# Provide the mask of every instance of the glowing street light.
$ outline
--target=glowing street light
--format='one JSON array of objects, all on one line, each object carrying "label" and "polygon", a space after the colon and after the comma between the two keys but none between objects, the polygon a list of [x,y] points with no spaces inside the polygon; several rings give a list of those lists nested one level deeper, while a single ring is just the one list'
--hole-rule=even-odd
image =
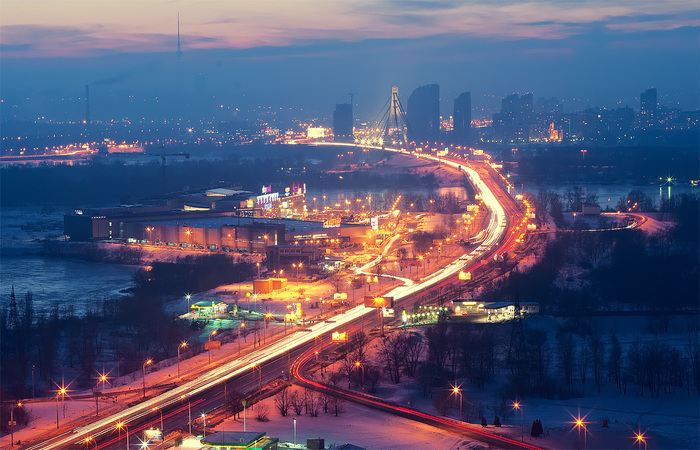
[{"label": "glowing street light", "polygon": [[297,264],[298,263],[293,263],[292,265],[296,270],[296,283],[298,286],[298,282],[299,268],[303,267],[302,266],[302,263],[301,261]]},{"label": "glowing street light", "polygon": [[513,401],[513,408],[517,410],[520,410],[521,414],[521,441],[524,442],[524,437],[523,418],[523,412],[522,403],[517,401]]},{"label": "glowing street light", "polygon": [[115,426],[115,427],[118,431],[120,437],[121,430],[122,428],[126,429],[126,449],[129,450],[129,431],[127,425],[123,422],[118,422]]},{"label": "glowing street light", "polygon": [[452,390],[455,395],[459,395],[460,401],[460,421],[462,420],[463,414],[462,416],[463,404],[463,396],[460,387],[461,385],[457,386],[453,386]]},{"label": "glowing street light", "polygon": [[95,448],[97,448],[97,444],[94,438],[95,437],[88,436],[87,435],[83,441],[85,444],[87,449],[88,448],[89,448],[90,443],[93,442],[95,446]]},{"label": "glowing street light", "polygon": [[15,423],[14,418],[14,411],[15,407],[22,407],[22,404],[23,403],[19,402],[15,405],[13,404],[11,407],[11,415],[9,424],[11,429],[11,447],[15,446],[14,445],[14,427]]},{"label": "glowing street light", "polygon": [[638,444],[638,448],[641,449],[642,442],[644,445],[645,450],[647,449],[647,443],[645,435],[645,433],[636,432],[635,435],[635,439]]},{"label": "glowing street light", "polygon": [[208,339],[209,357],[209,366],[211,363],[211,337],[212,335],[216,335],[217,331],[216,330],[212,330],[208,335]]},{"label": "glowing street light", "polygon": [[245,323],[243,322],[239,325],[238,330],[238,336],[237,336],[239,355],[240,357],[241,351],[240,336],[241,332],[241,328],[243,328],[245,327]]},{"label": "glowing street light", "polygon": [[148,359],[143,363],[142,367],[143,395],[143,399],[147,398],[146,397],[146,382],[145,378],[146,374],[145,373],[145,369],[146,365],[148,365],[152,364],[152,359]]},{"label": "glowing street light", "polygon": [[178,379],[182,379],[180,377],[180,350],[181,348],[185,348],[187,347],[187,343],[188,342],[184,341],[178,346],[178,355],[177,353],[178,358],[177,360],[178,364],[177,368],[178,372]]},{"label": "glowing street light", "polygon": [[364,391],[364,366],[360,361],[356,361],[355,364],[357,368],[361,369],[361,382],[362,388]]},{"label": "glowing street light", "polygon": [[588,423],[584,421],[585,417],[581,418],[579,413],[577,417],[572,417],[574,420],[573,424],[578,430],[578,439],[577,443],[579,450],[580,448],[580,433],[582,427],[584,430],[584,448],[587,448],[587,429],[586,424]]},{"label": "glowing street light", "polygon": [[161,431],[163,434],[164,437],[164,431],[163,420],[162,409],[161,409],[156,406],[155,405],[152,409],[155,413],[155,411],[159,411],[160,412],[161,424]]}]

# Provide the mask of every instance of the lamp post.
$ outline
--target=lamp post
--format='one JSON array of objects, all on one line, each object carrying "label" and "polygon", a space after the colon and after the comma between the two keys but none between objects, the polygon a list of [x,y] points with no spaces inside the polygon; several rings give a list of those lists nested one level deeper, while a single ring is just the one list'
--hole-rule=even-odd
[{"label": "lamp post", "polygon": [[56,399],[56,428],[59,429],[59,411],[58,400],[59,396],[57,394]]},{"label": "lamp post", "polygon": [[152,364],[152,360],[148,359],[143,363],[142,368],[142,372],[143,378],[142,376],[143,386],[143,399],[147,398],[146,397],[146,392],[145,369],[146,365],[148,365]]},{"label": "lamp post", "polygon": [[256,263],[258,274],[258,279],[262,278],[261,277],[260,268],[260,264],[261,263],[257,262]]},{"label": "lamp post", "polygon": [[[191,422],[192,422],[191,417],[191,400],[192,399],[188,398],[188,422],[189,432],[190,436],[192,433],[192,429]],[[186,396],[184,394],[180,397],[183,401]]]},{"label": "lamp post", "polygon": [[299,269],[302,268],[303,265],[301,261],[300,262],[291,264],[294,266],[292,267],[296,269],[296,282],[297,286],[299,284],[298,281]]},{"label": "lamp post", "polygon": [[524,442],[523,415],[523,411],[522,404],[516,400],[513,404],[513,408],[517,410],[520,410],[521,414],[521,442]]},{"label": "lamp post", "polygon": [[187,293],[185,297],[186,299],[186,313],[190,312],[189,311],[190,306],[191,294]]},{"label": "lamp post", "polygon": [[237,339],[238,343],[238,351],[240,357],[241,351],[240,336],[241,332],[241,328],[243,328],[245,327],[245,323],[243,322],[239,325],[238,330],[238,335]]},{"label": "lamp post", "polygon": [[161,409],[156,406],[155,406],[151,409],[155,412],[156,411],[160,412],[161,426],[161,431],[163,434],[164,436],[164,431],[163,418],[162,409]]},{"label": "lamp post", "polygon": [[262,371],[261,366],[259,363],[255,363],[253,367],[259,371],[259,392],[263,391],[262,390]]},{"label": "lamp post", "polygon": [[356,361],[355,364],[357,368],[361,369],[361,382],[362,390],[364,390],[364,368],[363,364],[359,361]]},{"label": "lamp post", "polygon": [[211,363],[211,337],[212,335],[216,335],[216,330],[212,330],[208,335],[208,339],[209,357],[209,366]]},{"label": "lamp post", "polygon": [[463,416],[462,412],[463,408],[463,396],[460,389],[459,390],[459,386],[454,386],[453,388],[453,392],[455,395],[459,395],[460,401],[460,421],[461,421]]},{"label": "lamp post", "polygon": [[638,444],[638,448],[641,450],[641,446],[643,442],[644,446],[645,450],[647,449],[647,445],[646,438],[644,435],[644,433],[637,432],[636,434],[635,432],[635,438]]},{"label": "lamp post", "polygon": [[575,425],[578,429],[578,446],[580,449],[580,431],[582,427],[584,430],[584,448],[587,448],[587,431],[586,422],[581,418],[580,417],[580,413],[579,415],[575,420]]},{"label": "lamp post", "polygon": [[177,368],[178,372],[178,379],[181,379],[180,374],[180,349],[183,348],[187,347],[187,343],[188,342],[184,341],[178,346],[178,352],[177,356],[178,356],[177,362],[178,364]]},{"label": "lamp post", "polygon": [[86,448],[89,448],[90,442],[94,442],[95,446],[96,449],[97,445],[97,444],[94,438],[95,437],[87,436],[86,436],[83,442],[85,442],[86,446]]},{"label": "lamp post", "polygon": [[115,427],[118,431],[119,435],[120,435],[122,427],[126,429],[126,449],[129,450],[129,431],[127,425],[123,422],[118,422]]},{"label": "lamp post", "polygon": [[352,302],[353,306],[355,305],[354,300],[354,294],[355,290],[353,286],[352,285],[352,280],[348,280],[348,285],[351,290],[352,288]]},{"label": "lamp post", "polygon": [[[14,424],[15,426],[14,418],[14,414],[13,416],[15,406],[14,403],[11,407],[11,415],[9,425],[10,423],[11,433],[11,447],[15,446],[14,445]],[[18,407],[21,407],[23,403],[19,402],[15,405]]]}]

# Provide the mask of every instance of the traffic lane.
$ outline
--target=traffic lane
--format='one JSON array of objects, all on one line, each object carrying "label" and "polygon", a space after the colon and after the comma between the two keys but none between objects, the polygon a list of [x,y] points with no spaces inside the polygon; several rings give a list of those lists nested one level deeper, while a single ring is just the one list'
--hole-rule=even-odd
[{"label": "traffic lane", "polygon": [[[163,408],[163,423],[166,434],[177,429],[188,431],[188,424],[190,413],[193,421],[203,414],[208,415],[213,411],[220,408],[224,405],[224,394],[230,394],[235,390],[245,394],[257,390],[260,385],[260,377],[258,369],[244,373],[226,382],[226,390],[223,382],[218,386],[213,387],[192,397],[187,397],[176,404]],[[262,365],[262,384],[267,383],[283,375],[287,376],[289,372],[290,362],[297,358],[307,350],[312,349],[313,345],[293,348],[290,352]],[[130,438],[130,445],[138,444],[143,430],[151,428],[160,428],[161,419],[159,409],[139,420],[128,422]],[[126,440],[125,430],[121,432],[121,438],[115,427],[107,427],[106,433],[97,437],[97,448],[104,449],[120,449],[124,447]],[[85,440],[76,441],[75,448],[84,448]]]}]

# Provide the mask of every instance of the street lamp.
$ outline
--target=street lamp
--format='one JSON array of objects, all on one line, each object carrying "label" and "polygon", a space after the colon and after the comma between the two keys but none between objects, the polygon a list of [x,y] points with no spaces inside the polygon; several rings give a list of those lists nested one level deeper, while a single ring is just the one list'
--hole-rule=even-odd
[{"label": "street lamp", "polygon": [[461,392],[460,387],[461,385],[457,386],[453,386],[453,392],[455,395],[459,395],[460,401],[460,421],[462,420],[463,414],[462,416],[463,404],[463,396]]},{"label": "street lamp", "polygon": [[212,335],[216,335],[217,331],[216,330],[212,330],[208,335],[208,339],[209,357],[209,366],[211,363],[211,337]]},{"label": "street lamp", "polygon": [[260,364],[258,363],[254,363],[254,369],[257,369],[259,372],[259,393],[262,392],[262,369]]},{"label": "street lamp", "polygon": [[645,450],[647,449],[647,444],[646,440],[645,433],[642,433],[638,432],[636,433],[635,434],[635,440],[636,440],[638,444],[638,448],[641,449],[642,442],[644,445]]},{"label": "street lamp", "polygon": [[13,404],[11,407],[11,415],[9,424],[11,428],[11,445],[13,448],[14,444],[14,427],[15,423],[14,418],[14,414],[13,416],[15,406],[17,407],[21,407],[23,403],[19,402],[15,405]]},{"label": "street lamp", "polygon": [[303,267],[302,266],[302,262],[300,261],[300,262],[291,264],[294,266],[292,267],[296,269],[296,283],[298,286],[298,282],[299,268]]},{"label": "street lamp", "polygon": [[355,364],[360,370],[361,368],[361,382],[362,388],[364,391],[364,368],[363,364],[359,361],[356,361]]},{"label": "street lamp", "polygon": [[187,343],[188,342],[184,341],[178,346],[178,355],[177,353],[178,358],[177,360],[178,364],[177,368],[178,372],[178,379],[182,379],[180,377],[180,349],[183,348],[187,347]]},{"label": "street lamp", "polygon": [[[189,434],[192,435],[192,427],[191,422],[192,424],[191,413],[191,400],[188,396],[188,418]],[[185,396],[186,397],[184,394],[180,396],[181,400],[184,400]]]},{"label": "street lamp", "polygon": [[260,268],[260,264],[261,263],[257,262],[256,263],[258,274],[258,279],[262,278],[261,277]]},{"label": "street lamp", "polygon": [[192,295],[188,293],[185,297],[187,301],[186,302],[186,313],[189,312],[191,296]]},{"label": "street lamp", "polygon": [[118,431],[119,435],[120,435],[122,427],[126,429],[126,449],[129,450],[129,431],[127,425],[123,422],[118,422],[115,426]]},{"label": "street lamp", "polygon": [[206,414],[204,413],[202,413],[201,416],[203,420],[203,437],[206,437]]},{"label": "street lamp", "polygon": [[245,323],[243,322],[239,325],[238,330],[238,336],[237,336],[239,355],[240,357],[241,351],[240,336],[241,332],[241,328],[243,328],[245,327]]},{"label": "street lamp", "polygon": [[85,444],[86,444],[86,448],[89,448],[90,442],[94,442],[95,446],[96,449],[97,445],[97,444],[94,438],[95,437],[87,436],[86,436],[84,440]]},{"label": "street lamp", "polygon": [[585,417],[581,418],[579,413],[578,417],[574,417],[574,425],[578,430],[578,440],[577,444],[579,449],[580,449],[580,431],[582,427],[584,430],[584,448],[587,448],[587,429],[586,424],[588,423],[584,421]]},{"label": "street lamp", "polygon": [[162,409],[161,409],[156,406],[155,406],[151,409],[154,411],[158,411],[160,412],[161,424],[161,431],[163,434],[164,436],[163,416],[162,413]]},{"label": "street lamp", "polygon": [[513,408],[517,410],[519,409],[521,413],[521,441],[524,442],[523,413],[522,403],[521,403],[516,400],[513,404]]},{"label": "street lamp", "polygon": [[146,365],[148,365],[152,364],[152,360],[150,359],[149,359],[145,361],[142,366],[142,372],[143,378],[142,376],[143,386],[143,398],[144,400],[146,396],[146,392],[145,369]]}]

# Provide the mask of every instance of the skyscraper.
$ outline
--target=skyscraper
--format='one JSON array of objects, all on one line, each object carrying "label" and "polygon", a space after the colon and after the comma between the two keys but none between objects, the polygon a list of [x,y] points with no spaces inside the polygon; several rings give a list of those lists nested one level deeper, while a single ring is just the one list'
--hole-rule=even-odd
[{"label": "skyscraper", "polygon": [[501,111],[493,115],[494,139],[505,143],[510,142],[530,142],[530,127],[534,119],[533,94],[531,93],[519,97],[517,93],[508,96],[502,100]]},{"label": "skyscraper", "polygon": [[439,97],[439,85],[435,84],[420,86],[414,90],[408,100],[407,108],[407,112],[409,135],[409,139],[419,142],[435,141],[439,138],[440,122]]},{"label": "skyscraper", "polygon": [[471,101],[470,92],[464,92],[454,101],[453,128],[454,142],[460,145],[469,145],[472,143],[471,136]]},{"label": "skyscraper", "polygon": [[334,142],[353,142],[354,138],[353,131],[353,114],[351,102],[346,104],[336,104],[336,108],[333,115]]},{"label": "skyscraper", "polygon": [[648,128],[652,127],[656,124],[657,112],[657,88],[651,88],[640,94],[640,124],[642,128]]}]

